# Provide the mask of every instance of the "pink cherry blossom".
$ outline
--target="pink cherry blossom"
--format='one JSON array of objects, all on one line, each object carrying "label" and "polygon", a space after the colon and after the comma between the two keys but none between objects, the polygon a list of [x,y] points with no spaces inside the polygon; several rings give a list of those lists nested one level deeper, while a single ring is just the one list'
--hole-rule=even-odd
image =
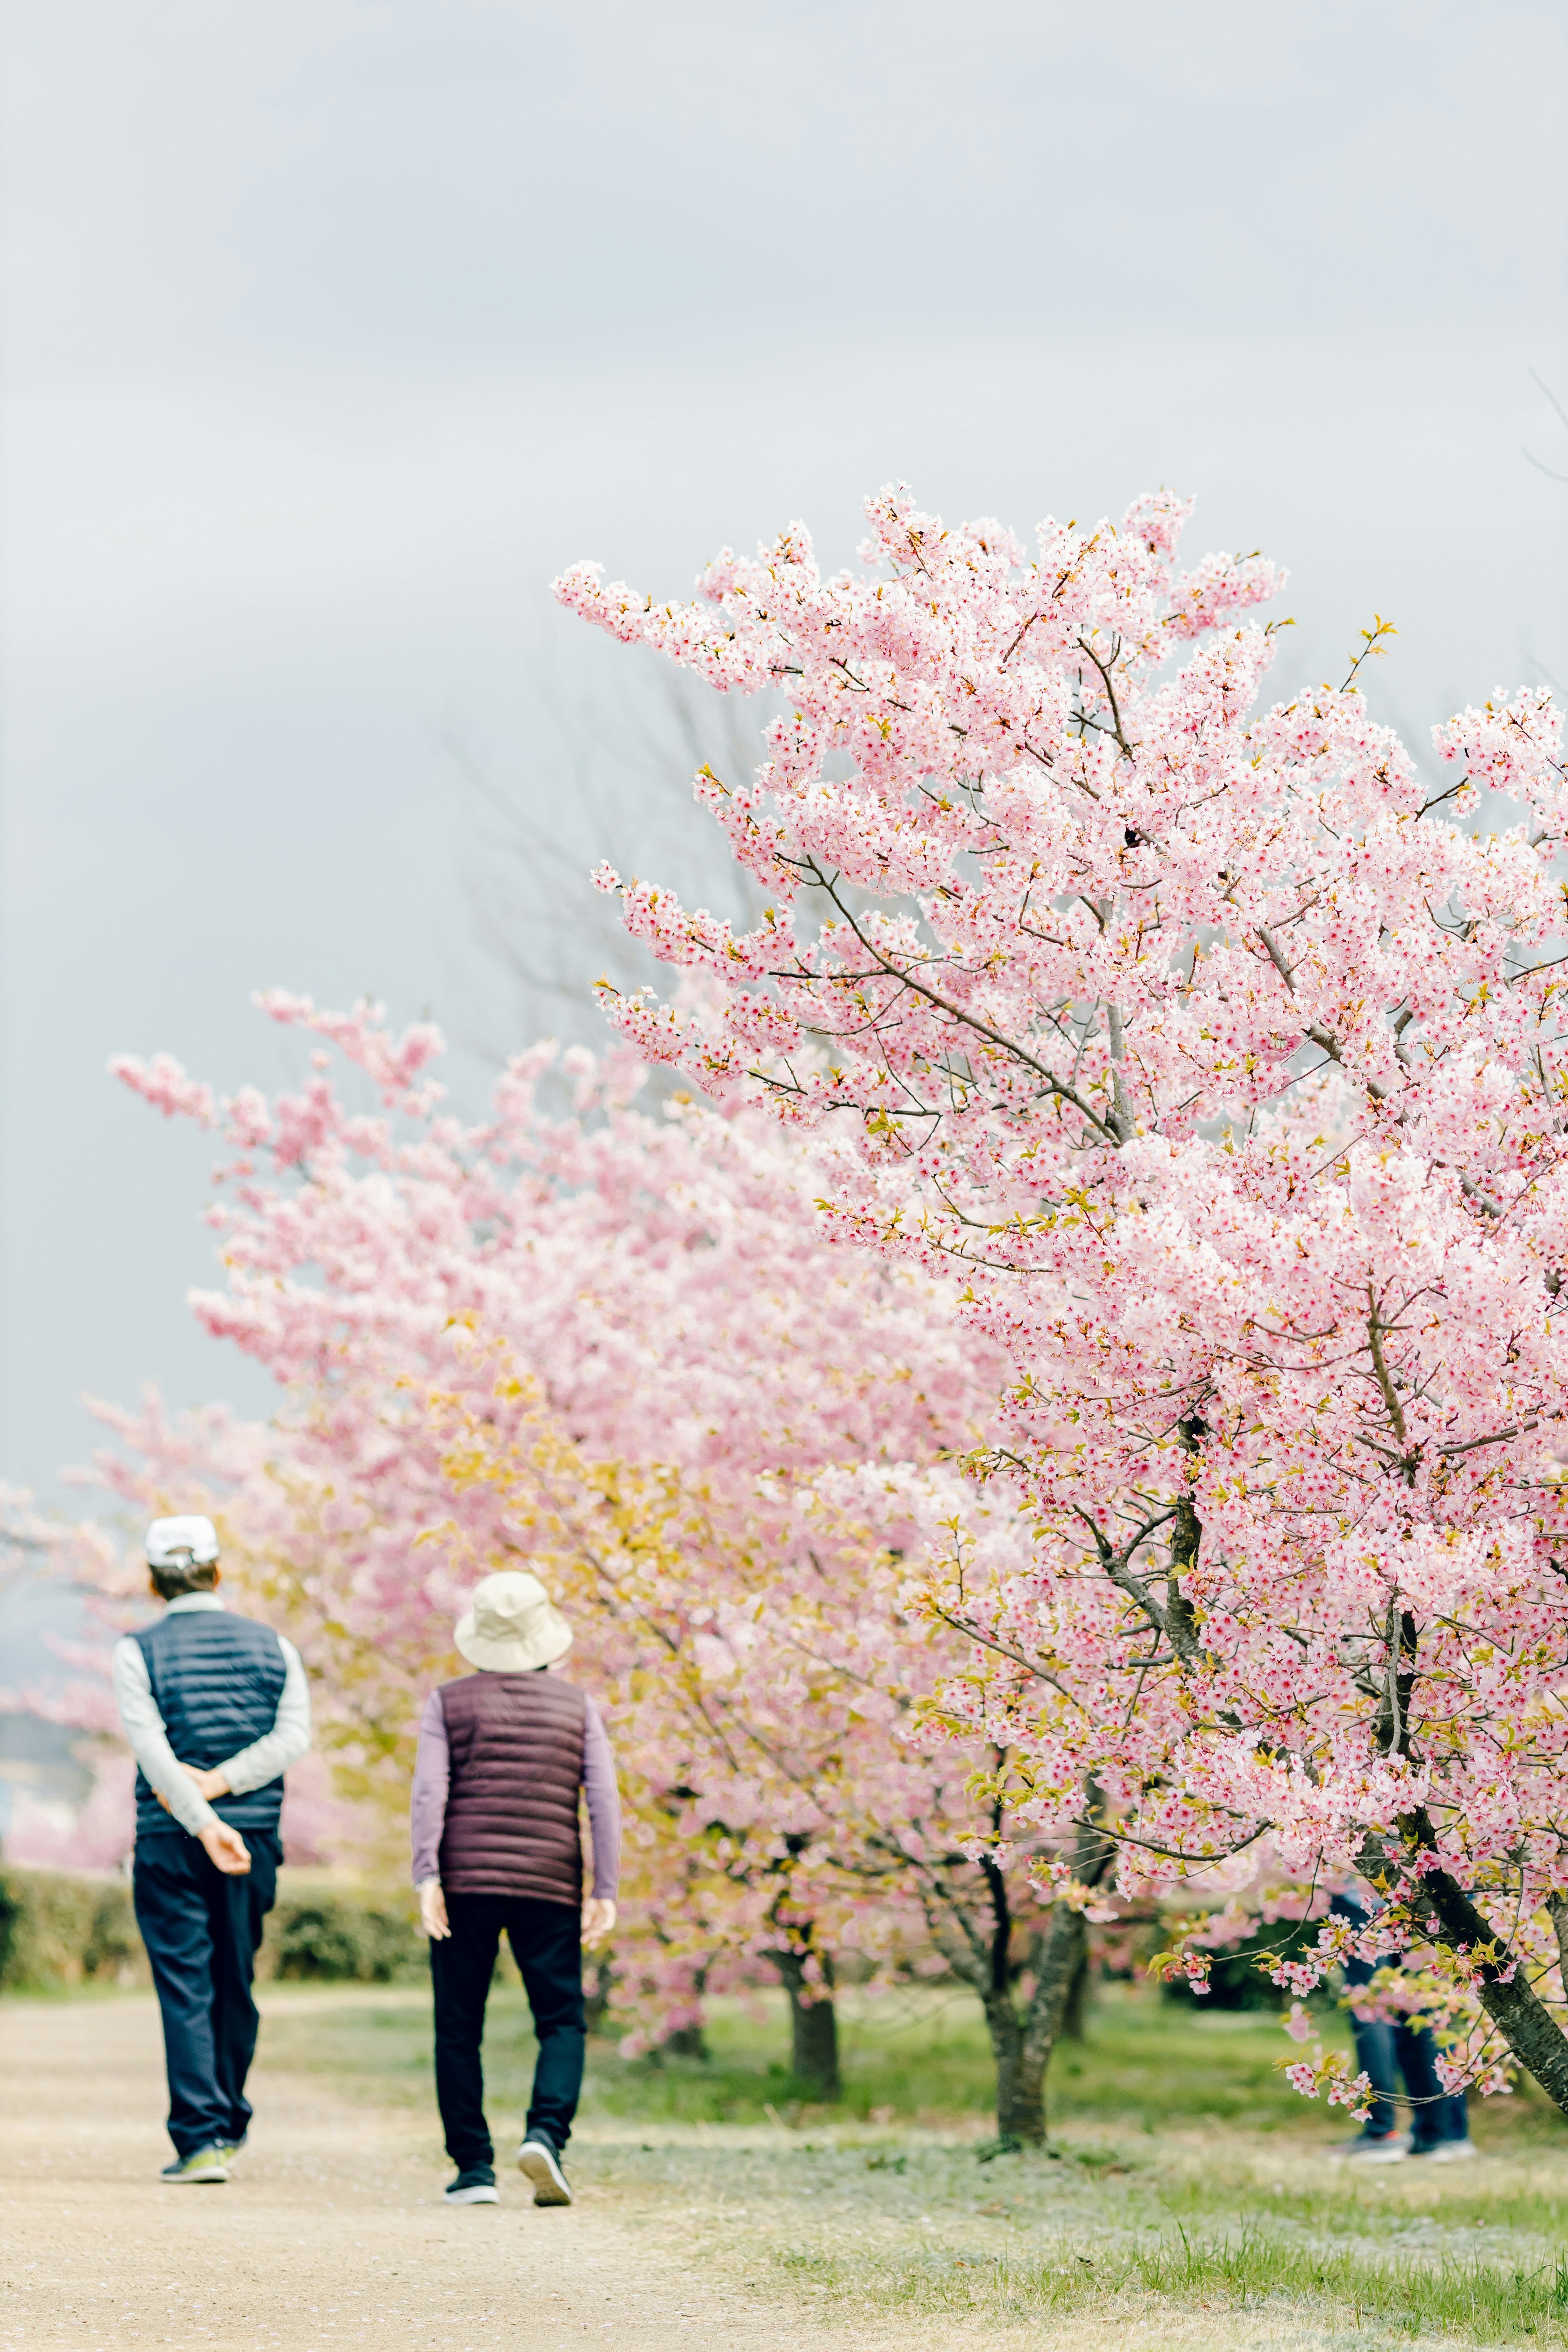
[{"label": "pink cherry blossom", "polygon": [[[496,1563],[534,1558],[578,1628],[573,1665],[607,1704],[628,1798],[628,1864],[613,1996],[640,2037],[699,2021],[702,1996],[770,1957],[807,1999],[852,1952],[879,1970],[937,1945],[980,1993],[1010,2071],[1005,2127],[1038,2136],[1040,2076],[1105,1856],[1101,1841],[1060,1897],[1032,1884],[1033,1830],[999,1865],[996,1811],[966,1789],[975,1757],[963,1742],[914,1738],[918,1713],[965,1646],[921,1596],[961,1518],[970,1582],[1027,1565],[1028,1528],[1005,1480],[978,1495],[951,1462],[994,1437],[1004,1355],[963,1328],[946,1276],[840,1245],[815,1204],[832,1179],[816,1146],[753,1107],[721,1115],[693,1098],[643,1111],[637,1057],[531,1049],[509,1066],[487,1119],[466,1125],[444,1110],[426,1033],[394,1038],[373,1007],[344,1016],[275,993],[266,1010],[365,1071],[383,1097],[375,1116],[345,1106],[319,1051],[298,1090],[216,1100],[163,1060],[115,1066],[157,1106],[185,1105],[228,1149],[212,1215],[227,1280],[194,1301],[204,1324],[268,1368],[286,1395],[273,1424],[102,1409],[121,1442],[100,1471],[141,1507],[211,1507],[247,1595],[287,1622],[320,1675],[323,1725],[342,1790],[363,1798],[389,1854],[400,1833],[414,1728],[424,1690],[453,1670],[449,1630],[472,1580]],[[1016,1993],[1008,1926],[1047,1939],[1033,2011]]]},{"label": "pink cherry blossom", "polygon": [[1236,1893],[1260,1853],[1310,1889],[1358,1872],[1388,1898],[1383,1933],[1431,1945],[1477,2021],[1467,2061],[1479,2079],[1506,2054],[1568,2111],[1559,1925],[1568,1887],[1560,1800],[1568,1728],[1568,1536],[1561,1468],[1568,1386],[1568,1177],[1563,1041],[1565,791],[1559,715],[1545,692],[1500,693],[1436,730],[1436,782],[1371,711],[1354,677],[1265,699],[1278,634],[1256,616],[1282,577],[1257,556],[1176,565],[1187,505],[1165,493],[1135,501],[1119,526],[1042,523],[1033,553],[995,523],[946,526],[897,485],[872,497],[858,565],[824,577],[799,524],[750,560],[724,551],[689,602],[655,603],[579,565],[556,584],[563,603],[626,642],[652,645],[725,691],[786,690],[753,776],[700,775],[695,790],[770,901],[742,933],[658,884],[603,872],[632,932],[703,988],[609,1001],[621,1034],[730,1106],[763,1101],[828,1154],[827,1215],[878,1263],[952,1281],[970,1331],[1012,1367],[1004,1428],[972,1467],[1020,1484],[1033,1520],[1027,1564],[975,1592],[957,1545],[931,1602],[973,1633],[977,1655],[929,1713],[931,1732],[1006,1751],[997,1787],[1048,1847],[1094,1823],[1119,1843],[1121,1891]]}]

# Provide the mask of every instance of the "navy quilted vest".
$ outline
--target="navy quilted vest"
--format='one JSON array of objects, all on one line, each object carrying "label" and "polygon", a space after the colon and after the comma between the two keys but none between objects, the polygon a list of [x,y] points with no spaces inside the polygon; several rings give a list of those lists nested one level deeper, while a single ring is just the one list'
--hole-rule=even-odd
[{"label": "navy quilted vest", "polygon": [[[226,1611],[202,1610],[172,1613],[133,1635],[145,1659],[153,1697],[163,1719],[170,1746],[177,1760],[205,1769],[217,1766],[272,1729],[287,1672],[277,1633],[264,1625]],[[276,1829],[285,1785],[280,1776],[258,1790],[217,1800],[216,1814],[242,1832]],[[184,1833],[139,1771],[136,1778],[137,1834]]]}]

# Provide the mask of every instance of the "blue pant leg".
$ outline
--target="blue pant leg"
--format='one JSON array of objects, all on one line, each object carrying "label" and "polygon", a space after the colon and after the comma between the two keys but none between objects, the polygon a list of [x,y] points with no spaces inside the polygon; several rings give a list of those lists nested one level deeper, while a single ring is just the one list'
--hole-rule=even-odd
[{"label": "blue pant leg", "polygon": [[259,2021],[252,1992],[255,1957],[267,1915],[273,1906],[281,1847],[276,1832],[248,1831],[244,1833],[252,1861],[248,1874],[223,1874],[202,1852],[214,1946],[213,2025],[216,2087],[226,2116],[222,2138],[237,2144],[247,2132],[253,2110],[245,2095],[245,2084],[256,2048]]},{"label": "blue pant leg", "polygon": [[1366,2073],[1375,2095],[1363,2125],[1365,2137],[1384,2137],[1397,2127],[1396,2096],[1398,2077],[1396,2070],[1394,2029],[1383,2020],[1364,2021],[1352,2015],[1352,2022],[1358,2071]]},{"label": "blue pant leg", "polygon": [[134,1858],[133,1897],[135,1915],[148,1954],[162,2015],[170,2098],[168,2130],[178,2157],[184,2158],[227,2137],[230,2102],[219,2086],[215,2025],[215,1936],[206,1890],[194,1865],[198,1862],[218,1876],[198,1843],[178,1831],[138,1839]]},{"label": "blue pant leg", "polygon": [[1468,2138],[1468,2112],[1464,2095],[1445,2093],[1436,2069],[1436,2043],[1428,2027],[1415,2021],[1398,2026],[1394,2032],[1395,2053],[1412,2108],[1412,2147],[1417,2150]]}]

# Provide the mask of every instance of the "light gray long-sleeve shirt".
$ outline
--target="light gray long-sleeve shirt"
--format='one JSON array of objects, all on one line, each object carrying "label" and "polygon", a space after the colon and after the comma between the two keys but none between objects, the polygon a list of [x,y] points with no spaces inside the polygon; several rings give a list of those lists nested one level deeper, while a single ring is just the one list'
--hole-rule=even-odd
[{"label": "light gray long-sleeve shirt", "polygon": [[[411,1795],[410,1818],[415,1888],[439,1881],[439,1853],[449,1792],[450,1759],[448,1735],[438,1690],[428,1696],[421,1719]],[[596,1898],[614,1901],[617,1895],[621,1833],[620,1805],[613,1757],[605,1727],[591,1697],[584,1692],[584,1730],[583,1783],[588,1811],[594,1865],[592,1894]]]},{"label": "light gray long-sleeve shirt", "polygon": [[[201,1795],[170,1748],[163,1717],[153,1696],[145,1658],[138,1643],[128,1635],[116,1643],[111,1659],[112,1686],[123,1729],[141,1771],[154,1791],[167,1800],[173,1818],[190,1834],[197,1837],[219,1821],[212,1807]],[[285,1679],[271,1729],[218,1767],[236,1796],[267,1785],[303,1756],[310,1747],[311,1723],[308,1682],[300,1654],[287,1637],[277,1635],[285,1667]],[[199,1591],[181,1596],[166,1605],[169,1614],[226,1609],[226,1602],[214,1591]]]}]

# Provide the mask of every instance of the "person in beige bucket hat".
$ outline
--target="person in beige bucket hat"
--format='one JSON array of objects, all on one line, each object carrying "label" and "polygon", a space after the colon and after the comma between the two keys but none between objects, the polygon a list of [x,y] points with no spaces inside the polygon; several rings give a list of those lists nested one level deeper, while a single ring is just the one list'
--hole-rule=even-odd
[{"label": "person in beige bucket hat", "polygon": [[573,1635],[565,1618],[554,1608],[541,1580],[525,1571],[506,1571],[489,1576],[478,1587],[455,1630],[454,1642],[460,1654],[478,1669],[504,1672],[532,1672],[556,1663],[571,1646]]},{"label": "person in beige bucket hat", "polygon": [[[538,1578],[524,1570],[502,1570],[479,1583],[454,1630],[455,1647],[476,1672],[443,1685],[427,1698],[421,1722],[411,1803],[413,1874],[430,1952],[434,1990],[437,2092],[449,2154],[458,2170],[445,2195],[454,2205],[498,2202],[492,2143],[483,2112],[482,2042],[486,2001],[502,1932],[506,1934],[524,1981],[539,2044],[532,2095],[518,2162],[541,2206],[573,2202],[561,2161],[580,2095],[585,2042],[581,1957],[614,1928],[621,1824],[614,1763],[604,1723],[586,1691],[552,1671],[572,1645],[572,1630]],[[585,1794],[593,1844],[594,1889],[584,1901],[579,1808]]]}]

